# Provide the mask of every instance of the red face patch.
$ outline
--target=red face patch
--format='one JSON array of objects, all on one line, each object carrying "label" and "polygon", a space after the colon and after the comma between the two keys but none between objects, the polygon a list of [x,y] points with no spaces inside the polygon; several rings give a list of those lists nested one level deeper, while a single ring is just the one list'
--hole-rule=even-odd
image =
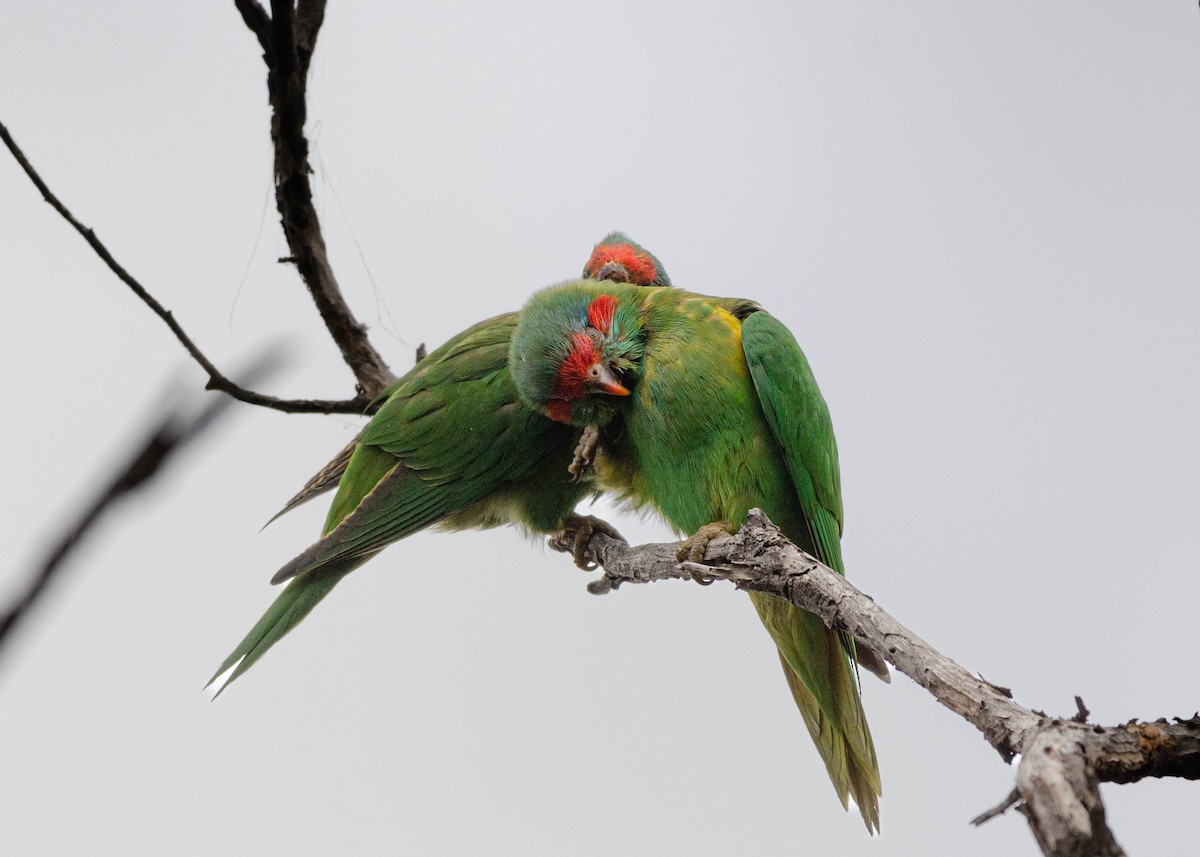
[{"label": "red face patch", "polygon": [[550,418],[560,422],[569,424],[571,421],[571,407],[569,403],[560,399],[551,400],[547,408],[547,413]]},{"label": "red face patch", "polygon": [[587,274],[592,277],[608,262],[620,263],[628,272],[632,283],[643,286],[649,286],[657,276],[657,267],[646,252],[637,250],[628,244],[601,244],[594,249],[586,267]]},{"label": "red face patch", "polygon": [[594,328],[600,331],[606,336],[610,335],[614,313],[617,305],[617,298],[612,295],[604,294],[595,298],[589,306],[588,311],[588,322]]},{"label": "red face patch", "polygon": [[[570,351],[560,366],[551,400],[560,400],[566,403],[579,398],[583,395],[589,369],[600,360],[600,353],[596,341],[584,331],[578,331],[572,334]],[[560,419],[551,412],[551,418]],[[549,407],[555,407],[553,401]],[[569,420],[569,406],[567,410]]]}]

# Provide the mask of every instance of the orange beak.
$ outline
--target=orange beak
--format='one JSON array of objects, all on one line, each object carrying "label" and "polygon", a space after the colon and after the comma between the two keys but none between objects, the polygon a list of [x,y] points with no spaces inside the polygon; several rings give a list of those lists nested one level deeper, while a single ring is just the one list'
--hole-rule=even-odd
[{"label": "orange beak", "polygon": [[607,394],[617,396],[626,396],[630,395],[630,391],[618,381],[616,377],[608,367],[602,364],[596,364],[599,370],[599,374],[591,381],[592,386],[601,391]]}]

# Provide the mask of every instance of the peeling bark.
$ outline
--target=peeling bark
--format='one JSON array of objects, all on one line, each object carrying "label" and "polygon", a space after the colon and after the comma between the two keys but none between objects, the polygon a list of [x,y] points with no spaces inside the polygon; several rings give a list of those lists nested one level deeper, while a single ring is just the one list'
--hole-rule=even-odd
[{"label": "peeling bark", "polygon": [[[1025,815],[1044,854],[1054,857],[1124,857],[1107,825],[1098,787],[1100,782],[1131,783],[1146,777],[1200,778],[1200,715],[1184,720],[1129,723],[1110,727],[1089,724],[1081,699],[1077,716],[1055,720],[1018,704],[1009,690],[978,677],[932,647],[841,576],[789,542],[764,514],[755,508],[737,534],[710,542],[702,562],[676,562],[676,543],[632,547],[597,531],[587,545],[588,556],[604,568],[604,576],[587,587],[595,594],[604,594],[626,583],[647,583],[662,580],[729,581],[738,589],[768,593],[815,613],[832,629],[846,631],[930,692],[936,700],[977,728],[1007,763],[1020,754],[1015,794],[975,820],[979,825],[1014,805]],[[569,535],[558,542],[569,549],[573,544]]]}]

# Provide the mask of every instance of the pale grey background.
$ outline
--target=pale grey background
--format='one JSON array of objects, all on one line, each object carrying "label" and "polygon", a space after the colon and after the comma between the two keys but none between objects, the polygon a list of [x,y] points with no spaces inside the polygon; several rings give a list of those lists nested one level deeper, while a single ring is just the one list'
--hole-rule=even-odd
[{"label": "pale grey background", "polygon": [[[1070,715],[1078,692],[1101,722],[1195,712],[1200,494],[1200,296],[1200,13],[1193,2],[331,4],[312,71],[310,129],[318,199],[341,285],[395,368],[477,319],[517,307],[534,288],[575,275],[600,235],[620,227],[656,251],[681,287],[757,298],[797,332],[830,403],[842,453],[849,576],[905,623],[1030,706]],[[509,531],[412,537],[353,576],[294,634],[214,705],[200,693],[203,681],[269,602],[268,576],[316,535],[323,510],[313,505],[259,534],[259,525],[356,430],[357,420],[241,409],[161,483],[98,532],[0,665],[0,838],[7,853],[250,854],[1035,854],[1023,820],[1007,816],[976,832],[966,821],[1006,795],[1014,777],[981,738],[905,678],[864,691],[884,773],[883,836],[873,840],[837,804],[749,604],[727,588],[659,584],[595,600],[569,563]],[[295,343],[300,359],[271,389],[286,395],[345,397],[352,383],[290,268],[272,204],[264,66],[232,3],[7,3],[0,12],[0,115],[54,188],[225,368],[282,336]],[[174,373],[201,382],[172,337],[46,205],[7,155],[0,156],[0,356],[5,366],[0,594],[10,593],[52,534],[106,474]],[[1115,832],[1133,854],[1194,854],[1195,784],[1152,782],[1103,790]],[[665,526],[618,518],[631,539],[663,540]]]}]

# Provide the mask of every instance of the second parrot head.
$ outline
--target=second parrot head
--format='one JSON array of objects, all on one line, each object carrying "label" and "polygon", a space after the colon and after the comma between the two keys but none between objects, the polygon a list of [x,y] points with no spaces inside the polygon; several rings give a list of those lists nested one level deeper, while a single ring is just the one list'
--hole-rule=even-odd
[{"label": "second parrot head", "polygon": [[622,408],[640,377],[644,348],[642,322],[634,296],[638,287],[614,283],[598,283],[585,280],[552,287],[534,295],[522,312],[510,349],[510,371],[518,392],[527,405],[557,421],[577,425],[606,425]]},{"label": "second parrot head", "polygon": [[643,286],[670,287],[672,283],[661,263],[655,255],[619,231],[613,231],[606,236],[594,248],[582,273],[583,277],[600,281],[606,280]]}]

